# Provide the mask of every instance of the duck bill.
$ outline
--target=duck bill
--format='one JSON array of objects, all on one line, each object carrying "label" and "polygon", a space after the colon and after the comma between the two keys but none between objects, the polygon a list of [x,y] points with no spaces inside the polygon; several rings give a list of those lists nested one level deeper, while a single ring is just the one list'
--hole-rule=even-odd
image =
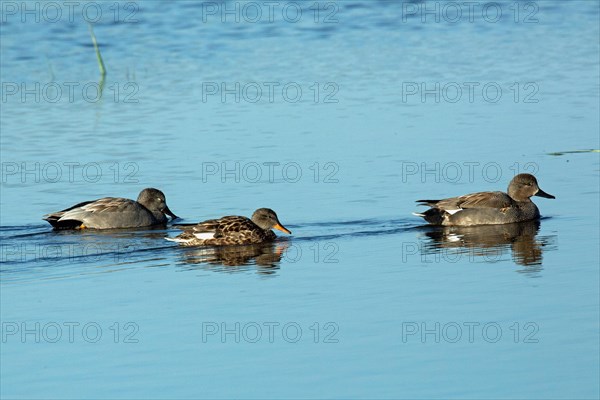
[{"label": "duck bill", "polygon": [[555,199],[555,196],[549,194],[540,189],[539,189],[535,196],[543,197],[544,198]]},{"label": "duck bill", "polygon": [[172,220],[180,218],[174,214],[168,207],[169,206],[165,206],[165,208],[161,211],[165,214],[171,217],[172,219]]},{"label": "duck bill", "polygon": [[277,223],[277,224],[273,226],[273,228],[288,234],[289,234],[293,233],[279,223]]}]

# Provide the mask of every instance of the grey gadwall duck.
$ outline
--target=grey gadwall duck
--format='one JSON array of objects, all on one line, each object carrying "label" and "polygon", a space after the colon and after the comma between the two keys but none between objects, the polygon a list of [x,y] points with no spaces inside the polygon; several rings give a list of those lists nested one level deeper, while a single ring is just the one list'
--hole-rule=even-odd
[{"label": "grey gadwall duck", "polygon": [[494,192],[479,192],[456,197],[439,200],[418,200],[419,205],[425,205],[432,208],[422,213],[413,214],[422,217],[431,224],[449,226],[469,226],[513,223],[538,219],[540,215],[538,208],[530,199],[531,195],[552,199],[556,198],[539,188],[536,178],[530,174],[523,173],[515,176],[511,181],[508,187],[508,193],[498,191]]},{"label": "grey gadwall duck", "polygon": [[184,232],[174,238],[165,238],[168,240],[176,242],[184,246],[214,246],[237,245],[256,244],[269,242],[275,240],[276,236],[272,229],[276,229],[291,235],[291,232],[280,223],[276,214],[273,210],[266,208],[260,208],[254,212],[251,219],[241,216],[226,216],[218,219],[208,220],[189,227],[185,228]]},{"label": "grey gadwall duck", "polygon": [[64,210],[45,215],[43,219],[47,221],[56,229],[82,229],[86,228],[99,229],[134,228],[165,224],[169,215],[173,219],[179,218],[168,208],[163,192],[153,188],[147,188],[141,191],[136,201],[124,198],[107,197],[91,201],[82,202]]}]

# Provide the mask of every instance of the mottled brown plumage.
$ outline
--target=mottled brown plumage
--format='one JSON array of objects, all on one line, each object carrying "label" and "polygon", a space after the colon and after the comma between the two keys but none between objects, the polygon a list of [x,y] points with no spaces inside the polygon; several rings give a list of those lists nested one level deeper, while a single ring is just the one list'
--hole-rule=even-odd
[{"label": "mottled brown plumage", "polygon": [[219,246],[234,245],[255,244],[269,242],[275,240],[276,236],[271,228],[277,229],[289,234],[292,233],[280,223],[274,211],[266,208],[262,208],[255,211],[251,219],[241,216],[226,216],[218,219],[208,220],[200,223],[184,230],[184,232],[174,238],[167,238],[167,240],[174,241],[184,246]]}]

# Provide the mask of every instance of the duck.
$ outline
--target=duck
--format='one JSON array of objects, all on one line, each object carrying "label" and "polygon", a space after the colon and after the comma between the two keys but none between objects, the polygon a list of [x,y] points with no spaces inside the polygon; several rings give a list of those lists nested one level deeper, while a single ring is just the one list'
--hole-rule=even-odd
[{"label": "duck", "polygon": [[285,227],[280,223],[277,215],[272,209],[266,208],[259,208],[253,214],[251,218],[240,216],[225,216],[221,218],[204,221],[190,226],[184,226],[184,232],[173,238],[164,238],[167,240],[175,242],[183,246],[216,246],[239,245],[257,244],[271,242],[275,240],[277,236],[271,229],[276,229],[290,235],[291,231]]},{"label": "duck", "polygon": [[137,200],[115,197],[106,197],[94,200],[82,202],[63,210],[44,215],[43,219],[50,223],[55,230],[66,229],[108,229],[135,228],[166,224],[169,216],[174,220],[178,218],[167,206],[164,192],[154,188],[145,188],[140,193]]},{"label": "duck", "polygon": [[532,196],[555,199],[553,195],[544,192],[539,186],[537,180],[532,174],[522,173],[515,176],[509,183],[507,193],[499,191],[474,193],[456,197],[447,198],[439,200],[417,200],[418,205],[431,207],[426,212],[412,214],[424,218],[430,225],[453,226],[468,226],[504,224],[535,220],[540,218],[539,208],[530,200]]}]

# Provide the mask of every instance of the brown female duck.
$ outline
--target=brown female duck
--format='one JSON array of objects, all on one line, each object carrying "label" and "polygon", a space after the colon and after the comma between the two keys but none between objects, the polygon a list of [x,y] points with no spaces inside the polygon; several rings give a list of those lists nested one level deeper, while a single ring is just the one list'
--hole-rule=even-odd
[{"label": "brown female duck", "polygon": [[174,241],[184,246],[215,246],[234,245],[255,244],[273,241],[277,237],[271,229],[273,228],[291,235],[291,232],[280,223],[276,214],[273,210],[266,208],[260,208],[254,212],[251,219],[241,216],[227,216],[217,219],[204,221],[185,229],[184,232],[174,238],[166,238],[167,240]]}]

